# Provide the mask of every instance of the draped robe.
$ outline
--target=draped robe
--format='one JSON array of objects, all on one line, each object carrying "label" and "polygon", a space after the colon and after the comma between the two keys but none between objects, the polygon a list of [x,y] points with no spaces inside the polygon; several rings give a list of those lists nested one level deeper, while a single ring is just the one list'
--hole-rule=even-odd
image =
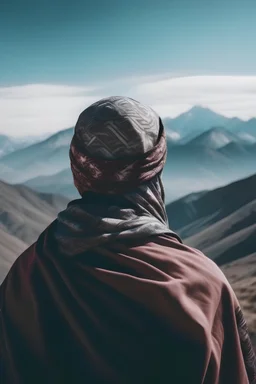
[{"label": "draped robe", "polygon": [[54,383],[201,383],[256,384],[255,357],[239,304],[228,282],[218,267],[202,253],[183,244],[169,234],[152,236],[142,240],[117,241],[69,258],[60,253],[54,235],[55,221],[42,234],[37,241],[17,259],[0,288],[1,299],[0,326],[0,350],[1,384]]}]

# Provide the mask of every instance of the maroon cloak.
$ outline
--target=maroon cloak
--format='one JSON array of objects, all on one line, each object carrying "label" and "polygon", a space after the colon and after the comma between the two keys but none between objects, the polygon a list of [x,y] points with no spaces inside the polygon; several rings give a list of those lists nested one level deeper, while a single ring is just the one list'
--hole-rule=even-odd
[{"label": "maroon cloak", "polygon": [[19,257],[11,269],[0,289],[1,297],[1,319],[0,338],[1,384],[56,383],[179,383],[239,384],[256,383],[255,357],[238,302],[228,282],[217,266],[200,252],[184,245],[170,235],[153,236],[143,241],[118,241],[93,251],[69,258],[59,253],[57,243],[53,240],[54,222],[40,237],[38,241]]}]

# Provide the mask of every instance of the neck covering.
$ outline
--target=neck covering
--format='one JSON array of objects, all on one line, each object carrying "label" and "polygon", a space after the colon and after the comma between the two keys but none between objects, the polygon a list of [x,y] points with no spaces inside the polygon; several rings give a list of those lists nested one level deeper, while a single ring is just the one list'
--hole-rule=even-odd
[{"label": "neck covering", "polygon": [[96,102],[84,111],[79,117],[70,148],[70,160],[75,185],[81,195],[82,199],[71,202],[65,210],[58,215],[56,235],[61,251],[66,254],[72,255],[81,253],[93,247],[98,247],[105,243],[123,239],[145,239],[149,236],[171,233],[180,240],[169,228],[164,199],[164,191],[161,179],[161,172],[164,166],[167,152],[165,135],[163,125],[158,115],[150,108],[132,99],[124,97],[112,97]]}]

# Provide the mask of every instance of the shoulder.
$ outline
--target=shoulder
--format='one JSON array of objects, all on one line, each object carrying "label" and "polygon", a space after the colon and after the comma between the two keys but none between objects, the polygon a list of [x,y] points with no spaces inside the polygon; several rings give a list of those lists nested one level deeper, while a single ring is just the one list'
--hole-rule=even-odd
[{"label": "shoulder", "polygon": [[234,292],[224,274],[214,261],[209,258],[200,251],[184,244],[180,242],[175,238],[169,235],[155,236],[150,243],[149,242],[142,247],[152,262],[164,271],[164,273],[168,274],[171,282],[170,287],[172,291],[182,292],[187,301],[191,301],[191,305],[195,305],[203,309],[207,307],[213,314],[219,306],[227,302],[235,308],[239,305]]},{"label": "shoulder", "polygon": [[152,240],[152,242],[148,242],[144,247],[148,253],[153,253],[159,256],[161,255],[161,259],[164,259],[167,267],[171,267],[170,271],[179,267],[180,272],[187,276],[192,280],[199,277],[204,281],[208,279],[218,282],[220,284],[229,285],[228,281],[224,274],[216,263],[199,250],[182,243],[177,239],[170,235],[163,235],[159,236],[155,236]]}]

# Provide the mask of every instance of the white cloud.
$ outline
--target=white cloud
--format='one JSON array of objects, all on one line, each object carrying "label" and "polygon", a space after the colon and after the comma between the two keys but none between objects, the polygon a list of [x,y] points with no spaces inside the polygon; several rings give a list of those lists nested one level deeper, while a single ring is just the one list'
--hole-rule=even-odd
[{"label": "white cloud", "polygon": [[139,84],[131,89],[131,93],[137,97],[141,101],[151,105],[161,116],[165,117],[169,116],[171,117],[176,116],[194,105],[201,105],[212,109],[217,112],[225,115],[231,117],[235,116],[246,119],[256,116],[256,76],[191,76],[187,77],[180,77],[149,82]]},{"label": "white cloud", "polygon": [[100,98],[101,96],[90,94],[97,89],[86,87],[78,87],[58,85],[32,84],[34,85],[29,85],[13,87],[0,88],[0,132],[12,136],[35,135],[40,135],[47,132],[51,133],[74,125],[80,113],[84,108]]},{"label": "white cloud", "polygon": [[0,88],[0,132],[14,136],[33,135],[55,132],[75,124],[80,112],[93,102],[107,95],[116,94],[127,95],[152,106],[162,117],[174,117],[197,104],[208,107],[219,113],[231,117],[235,116],[246,119],[256,116],[256,76],[184,76],[174,77],[175,74],[162,74],[150,76],[134,76],[130,78],[116,79],[110,83],[104,83],[97,87],[81,87],[61,85],[34,84],[30,85]]}]

